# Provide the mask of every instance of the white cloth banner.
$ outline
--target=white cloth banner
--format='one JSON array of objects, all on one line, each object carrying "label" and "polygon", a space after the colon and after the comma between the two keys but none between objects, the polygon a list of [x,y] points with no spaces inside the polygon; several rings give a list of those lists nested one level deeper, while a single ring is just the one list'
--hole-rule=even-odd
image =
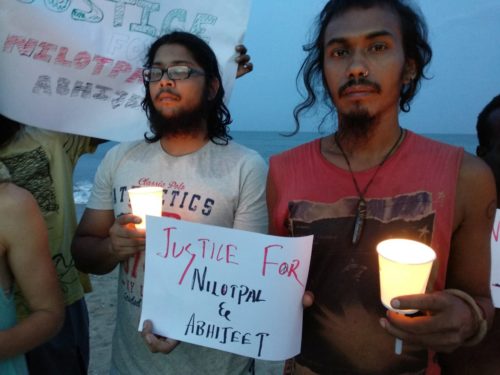
[{"label": "white cloth banner", "polygon": [[269,360],[285,360],[300,353],[302,330],[302,298],[308,275],[313,236],[294,238],[272,236],[213,226],[204,225],[166,218],[147,216],[146,253],[142,310],[139,331],[145,319],[152,320],[155,333],[167,337],[251,357]]},{"label": "white cloth banner", "polygon": [[494,306],[497,308],[500,308],[500,210],[497,208],[491,239],[491,284],[491,292]]},{"label": "white cloth banner", "polygon": [[148,0],[139,2],[102,0],[1,0],[0,15],[0,113],[8,117],[29,125],[117,141],[140,139],[148,129],[146,117],[140,105],[144,95],[141,72],[146,51],[157,37],[174,30],[182,30],[198,35],[209,43],[217,55],[227,94],[226,100],[231,90],[236,72],[235,46],[242,42],[248,21],[251,0]]}]

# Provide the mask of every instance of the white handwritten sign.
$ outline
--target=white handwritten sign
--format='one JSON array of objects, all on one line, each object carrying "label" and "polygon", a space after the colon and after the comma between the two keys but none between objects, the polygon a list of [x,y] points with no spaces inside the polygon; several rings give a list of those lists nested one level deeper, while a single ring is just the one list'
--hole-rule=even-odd
[{"label": "white handwritten sign", "polygon": [[152,319],[156,334],[179,340],[265,360],[282,360],[293,357],[300,352],[302,325],[302,298],[308,274],[312,242],[312,236],[297,238],[278,237],[157,217],[147,216],[146,255],[143,300],[139,331],[145,319]]},{"label": "white handwritten sign", "polygon": [[497,209],[491,238],[491,292],[494,305],[496,308],[500,308],[500,210]]},{"label": "white handwritten sign", "polygon": [[148,129],[146,117],[141,108],[141,102],[144,96],[141,71],[147,49],[157,37],[174,30],[188,31],[199,36],[208,42],[216,53],[224,78],[225,93],[230,94],[236,72],[235,46],[241,42],[247,25],[251,0],[160,0],[134,1],[84,0],[1,0],[0,13],[0,113],[10,118],[34,126],[118,141],[140,139]]}]

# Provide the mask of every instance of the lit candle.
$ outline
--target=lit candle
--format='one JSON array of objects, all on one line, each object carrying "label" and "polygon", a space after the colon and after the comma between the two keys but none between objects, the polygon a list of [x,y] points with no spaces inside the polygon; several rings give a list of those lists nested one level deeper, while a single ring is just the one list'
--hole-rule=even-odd
[{"label": "lit candle", "polygon": [[133,214],[142,218],[141,224],[136,224],[136,228],[145,228],[146,223],[145,220],[146,215],[162,217],[163,188],[159,187],[142,187],[138,188],[127,189]]},{"label": "lit candle", "polygon": [[[389,239],[379,243],[376,248],[378,253],[379,267],[381,300],[384,306],[393,311],[403,314],[409,314],[414,313],[418,310],[408,309],[396,309],[391,306],[390,302],[393,298],[405,295],[425,293],[433,262],[436,257],[434,250],[425,244],[416,241],[403,239]],[[402,340],[396,339],[396,354],[400,354],[402,349]]]}]

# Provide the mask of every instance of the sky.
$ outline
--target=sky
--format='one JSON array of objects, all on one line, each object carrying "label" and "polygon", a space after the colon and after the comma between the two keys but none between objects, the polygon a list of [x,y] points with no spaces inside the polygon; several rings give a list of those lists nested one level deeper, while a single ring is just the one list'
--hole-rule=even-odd
[{"label": "sky", "polygon": [[[433,52],[433,59],[426,73],[433,79],[423,81],[421,89],[413,101],[410,113],[402,115],[400,121],[402,126],[420,133],[474,133],[477,115],[488,101],[500,92],[500,0],[417,0],[428,24],[430,41]],[[254,65],[253,72],[237,80],[229,105],[234,120],[232,130],[265,130],[285,132],[294,129],[293,108],[301,101],[294,82],[305,55],[301,47],[309,41],[314,20],[325,4],[325,0],[252,0],[252,8],[244,43],[248,49]],[[301,131],[316,131],[321,117],[312,117],[305,120]],[[326,131],[333,128],[326,126]]]}]

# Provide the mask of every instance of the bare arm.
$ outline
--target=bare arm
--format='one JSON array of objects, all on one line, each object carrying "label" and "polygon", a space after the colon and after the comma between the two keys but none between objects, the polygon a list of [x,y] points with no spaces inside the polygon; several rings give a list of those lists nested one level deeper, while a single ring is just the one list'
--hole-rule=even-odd
[{"label": "bare arm", "polygon": [[136,253],[145,249],[145,234],[144,230],[136,230],[134,223],[140,222],[140,218],[129,214],[123,215],[115,219],[113,210],[104,210],[86,209],[83,215],[75,234],[72,244],[72,252],[77,268],[84,272],[98,274],[105,274],[113,270],[118,263],[127,259]]},{"label": "bare arm", "polygon": [[[482,309],[489,324],[491,325],[494,310],[491,300],[489,284],[490,266],[490,239],[496,204],[496,196],[494,180],[491,172],[484,162],[470,155],[466,154],[463,160],[458,180],[453,233],[447,275],[446,288],[459,289],[471,295]],[[390,312],[388,320],[382,319],[381,324],[393,335],[411,343],[438,351],[449,352],[454,350],[477,332],[478,322],[470,306],[457,296],[444,292],[436,292],[423,295],[398,297],[394,307],[407,308],[415,308],[426,312],[426,316],[411,318]]]},{"label": "bare arm", "polygon": [[466,153],[462,166],[458,182],[454,231],[452,239],[451,251],[447,277],[447,288],[457,288],[469,293],[481,307],[486,315],[487,321],[491,325],[494,313],[490,292],[490,273],[491,251],[490,244],[491,234],[496,208],[496,194],[494,178],[490,169],[483,161]]},{"label": "bare arm", "polygon": [[58,332],[63,322],[64,316],[64,304],[61,291],[53,263],[50,256],[46,226],[35,200],[28,192],[12,184],[1,184],[0,189],[0,255],[4,254],[8,268],[12,274],[15,282],[26,299],[32,312],[26,319],[9,329],[0,331],[0,359],[8,358],[25,352],[45,342]]}]

